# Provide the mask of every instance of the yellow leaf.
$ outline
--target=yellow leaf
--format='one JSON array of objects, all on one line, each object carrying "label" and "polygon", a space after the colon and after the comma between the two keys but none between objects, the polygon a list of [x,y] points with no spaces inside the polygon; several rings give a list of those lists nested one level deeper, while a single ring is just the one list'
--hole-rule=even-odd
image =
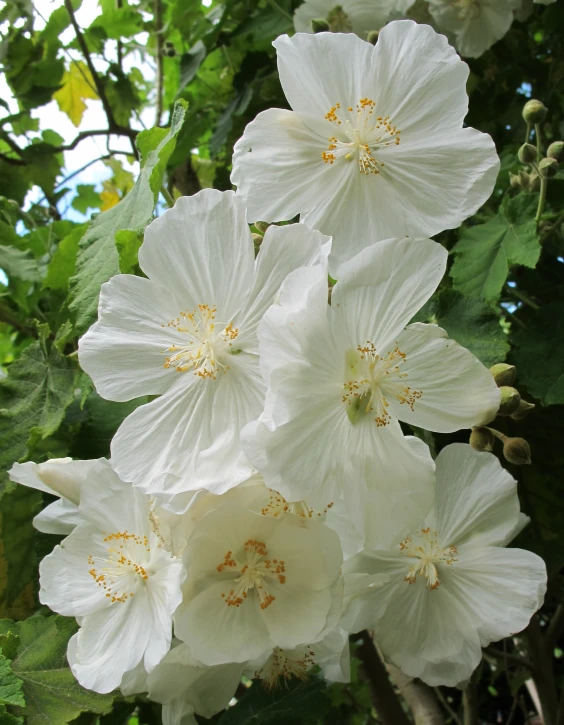
[{"label": "yellow leaf", "polygon": [[73,124],[78,127],[82,119],[83,113],[86,108],[85,99],[97,99],[98,95],[95,89],[95,85],[90,71],[85,63],[81,61],[72,61],[69,68],[63,75],[63,85],[59,90],[54,93],[53,97],[57,102],[60,110],[68,115]]},{"label": "yellow leaf", "polygon": [[100,212],[106,211],[119,203],[121,198],[115,187],[108,185],[104,181],[104,190],[100,194],[100,198],[103,202],[100,208]]}]

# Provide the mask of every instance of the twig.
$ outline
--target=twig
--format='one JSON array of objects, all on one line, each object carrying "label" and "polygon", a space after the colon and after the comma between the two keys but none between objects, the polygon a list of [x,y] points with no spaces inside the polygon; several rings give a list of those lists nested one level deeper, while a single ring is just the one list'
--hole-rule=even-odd
[{"label": "twig", "polygon": [[464,725],[479,725],[478,699],[478,695],[476,683],[476,672],[474,672],[466,688],[463,693],[463,699]]},{"label": "twig", "polygon": [[398,668],[388,663],[386,667],[394,684],[398,687],[411,712],[416,725],[445,725],[445,719],[432,689],[419,680],[409,677]]},{"label": "twig", "polygon": [[164,76],[163,69],[163,36],[162,5],[161,0],[154,0],[154,19],[157,45],[156,60],[157,67],[156,70],[156,116],[155,125],[160,127],[163,110],[163,80]]},{"label": "twig", "polygon": [[27,162],[21,159],[7,156],[3,153],[0,153],[0,160],[1,160],[8,164],[15,166],[25,166]]},{"label": "twig", "polygon": [[117,127],[115,128],[83,131],[78,134],[73,141],[66,145],[62,145],[57,147],[53,147],[53,152],[60,152],[72,150],[82,141],[90,137],[97,136],[104,136],[117,135],[126,136],[132,139],[137,135],[137,131],[126,127]]},{"label": "twig", "polygon": [[364,674],[369,682],[372,701],[382,725],[410,725],[409,719],[405,713],[391,683],[384,665],[380,658],[369,633],[365,630],[361,633],[362,643],[358,649],[357,653],[362,662]]},{"label": "twig", "polygon": [[538,618],[535,614],[524,632],[528,642],[530,657],[533,664],[533,679],[535,683],[542,708],[543,725],[555,725],[558,711],[558,702],[552,663],[552,649],[548,647],[544,636],[541,630]]},{"label": "twig", "polygon": [[433,687],[438,699],[449,715],[457,725],[464,725],[458,716],[458,715],[450,705],[447,700],[443,695],[439,687]]},{"label": "twig", "polygon": [[529,296],[515,288],[506,285],[506,291],[517,299],[521,301],[530,307],[534,310],[539,310],[540,306],[529,297]]},{"label": "twig", "polygon": [[492,647],[487,647],[483,650],[485,655],[489,655],[502,662],[524,667],[530,670],[533,670],[533,664],[527,659],[511,654],[512,653],[501,652]]},{"label": "twig", "polygon": [[9,325],[15,329],[27,335],[37,337],[37,329],[21,321],[18,317],[16,313],[2,303],[0,303],[0,321]]},{"label": "twig", "polygon": [[175,201],[173,197],[168,190],[163,184],[161,187],[160,192],[168,206],[171,208],[175,205]]}]

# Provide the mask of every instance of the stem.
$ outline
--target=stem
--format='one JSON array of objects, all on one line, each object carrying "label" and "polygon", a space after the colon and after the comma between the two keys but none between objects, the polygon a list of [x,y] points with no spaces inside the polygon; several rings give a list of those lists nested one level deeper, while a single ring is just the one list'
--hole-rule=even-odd
[{"label": "stem", "polygon": [[278,12],[288,20],[293,23],[293,19],[291,15],[274,0],[267,0],[270,5]]},{"label": "stem", "polygon": [[511,664],[524,667],[530,670],[533,670],[533,665],[530,661],[515,655],[499,651],[492,647],[486,647],[484,650],[484,654],[492,657],[506,664]]},{"label": "stem", "polygon": [[479,725],[478,697],[475,674],[474,672],[469,682],[463,693],[464,725]]},{"label": "stem", "polygon": [[526,304],[534,310],[539,310],[540,306],[536,303],[527,295],[516,288],[510,287],[507,284],[506,288],[507,292],[513,296]]},{"label": "stem", "polygon": [[162,5],[161,0],[154,0],[154,19],[157,45],[156,60],[157,67],[156,72],[156,116],[155,125],[160,127],[163,110],[163,38]]},{"label": "stem", "polygon": [[541,630],[538,617],[534,615],[524,633],[527,639],[531,660],[533,664],[533,679],[536,685],[542,709],[541,717],[544,725],[556,725],[558,706],[557,695],[552,664],[552,650],[547,646],[547,642]]},{"label": "stem", "polygon": [[439,687],[434,687],[433,689],[442,705],[445,709],[456,725],[464,725],[458,716],[458,715],[450,705],[447,700],[443,695]]},{"label": "stem", "polygon": [[540,175],[541,185],[540,191],[539,200],[537,211],[535,218],[535,223],[539,224],[544,208],[546,199],[547,187],[548,180],[544,175]]},{"label": "stem", "polygon": [[528,143],[529,141],[530,136],[531,128],[530,124],[527,123],[526,134],[525,139],[525,143]]},{"label": "stem", "polygon": [[445,725],[445,721],[438,702],[432,689],[419,680],[409,677],[399,669],[389,663],[386,667],[394,684],[398,687],[412,714],[414,719],[415,725]]},{"label": "stem", "polygon": [[32,326],[30,326],[20,320],[16,313],[2,303],[0,303],[0,321],[9,325],[20,332],[33,337],[37,337],[37,330]]},{"label": "stem", "polygon": [[173,197],[168,190],[164,185],[162,185],[160,191],[168,206],[171,208],[175,205],[175,201]]},{"label": "stem", "polygon": [[545,637],[546,646],[551,650],[554,648],[559,638],[564,631],[564,604],[559,604],[552,618],[547,630]]},{"label": "stem", "polygon": [[537,164],[539,163],[542,157],[541,142],[541,129],[540,124],[535,124],[536,148],[537,146]]},{"label": "stem", "polygon": [[364,674],[369,682],[372,700],[374,706],[383,725],[410,725],[409,719],[405,713],[391,683],[384,665],[380,658],[369,633],[365,630],[361,633],[362,641],[357,653],[362,662]]}]

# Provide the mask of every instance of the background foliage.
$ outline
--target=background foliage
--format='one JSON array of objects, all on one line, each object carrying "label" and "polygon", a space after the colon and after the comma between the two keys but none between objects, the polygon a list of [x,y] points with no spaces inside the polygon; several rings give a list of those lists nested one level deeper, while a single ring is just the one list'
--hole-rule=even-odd
[{"label": "background foliage", "polygon": [[[39,17],[31,0],[10,0],[0,11],[0,58],[6,80],[20,110],[11,114],[5,101],[0,126],[0,270],[0,295],[0,725],[104,725],[160,723],[159,707],[141,700],[91,694],[78,686],[66,665],[65,644],[76,628],[73,622],[41,609],[37,597],[37,564],[58,539],[35,532],[30,521],[49,497],[11,484],[5,473],[14,462],[67,456],[90,458],[109,454],[109,441],[122,420],[140,401],[122,404],[103,401],[77,363],[77,340],[95,318],[100,285],[118,271],[138,273],[137,253],[146,224],[176,197],[208,186],[228,190],[232,146],[258,112],[271,107],[287,107],[278,78],[272,39],[291,30],[296,0],[213,0],[207,8],[198,0],[99,0],[99,12],[89,27],[79,27],[75,17],[81,0],[54,1],[49,17]],[[517,366],[517,388],[537,407],[525,420],[499,419],[495,426],[507,435],[523,437],[531,444],[533,465],[518,467],[503,461],[518,481],[522,507],[533,521],[516,542],[544,556],[550,575],[546,605],[525,634],[488,649],[470,690],[475,703],[463,710],[461,692],[442,687],[434,693],[436,723],[514,723],[524,722],[537,711],[536,693],[557,712],[556,692],[564,690],[564,669],[559,641],[564,625],[564,588],[560,573],[564,560],[564,445],[564,171],[549,181],[544,219],[535,223],[539,193],[511,187],[509,174],[523,170],[515,154],[526,136],[521,111],[528,96],[541,99],[550,110],[541,130],[547,144],[564,136],[564,0],[549,6],[538,5],[527,23],[515,22],[507,36],[479,59],[471,62],[469,124],[494,136],[503,167],[492,199],[460,229],[443,233],[438,239],[452,253],[449,274],[417,319],[436,322],[489,366],[505,360]],[[235,706],[213,719],[221,725],[303,723],[362,725],[380,721],[375,674],[362,640],[354,642],[352,684],[327,686],[318,678],[268,693],[257,684],[242,685]],[[101,184],[78,184],[66,170],[64,154],[94,135],[108,142],[102,158],[112,175]],[[54,99],[77,128],[76,137],[66,144],[56,129],[40,127],[36,110]],[[108,126],[91,130],[80,125],[86,105],[100,103]],[[467,440],[467,431],[451,436],[424,434],[435,451],[454,440]],[[421,686],[391,672],[392,681],[411,707],[410,688]],[[138,132],[147,109],[152,109],[155,127]],[[112,150],[117,137],[128,142],[128,152]],[[127,163],[137,160],[142,165],[134,180]],[[72,40],[64,46],[59,36],[72,27]],[[155,68],[150,80],[139,68]],[[558,722],[545,713],[547,725]],[[558,724],[564,723],[562,704]]]}]

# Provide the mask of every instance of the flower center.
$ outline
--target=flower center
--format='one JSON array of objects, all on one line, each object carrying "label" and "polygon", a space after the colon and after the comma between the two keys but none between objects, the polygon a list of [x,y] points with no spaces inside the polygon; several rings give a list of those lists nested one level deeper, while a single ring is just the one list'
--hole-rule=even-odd
[{"label": "flower center", "polygon": [[354,424],[367,415],[373,415],[378,428],[390,424],[391,417],[388,411],[390,398],[394,398],[402,404],[407,405],[413,412],[416,401],[422,397],[422,391],[414,390],[405,384],[405,380],[408,376],[401,368],[406,359],[406,355],[397,346],[385,355],[379,355],[373,343],[368,340],[365,345],[347,351],[345,355],[345,375],[344,392],[342,400],[347,406],[347,413],[350,421]]},{"label": "flower center", "polygon": [[441,548],[439,544],[436,531],[426,528],[419,531],[412,537],[405,538],[400,544],[400,550],[403,555],[416,560],[405,577],[405,581],[411,584],[415,583],[418,576],[424,576],[427,580],[426,586],[431,590],[436,589],[440,584],[437,564],[451,565],[458,560],[454,558],[457,553],[456,547],[452,546]]},{"label": "flower center", "polygon": [[289,502],[278,492],[271,490],[269,503],[261,510],[261,514],[271,516],[276,518],[286,513],[288,513],[310,519],[316,517],[320,518],[326,514],[328,510],[332,508],[334,504],[333,502],[329,503],[323,511],[316,512],[307,505],[305,501]]},{"label": "flower center", "polygon": [[295,677],[301,680],[306,680],[308,672],[315,663],[315,653],[309,647],[305,646],[292,650],[284,650],[278,647],[274,648],[272,654],[262,668],[255,673],[255,677],[260,678],[268,689],[273,689],[278,683],[280,679],[288,680]]},{"label": "flower center", "polygon": [[150,550],[148,536],[141,537],[124,531],[104,535],[103,541],[107,546],[107,557],[100,557],[88,556],[89,573],[99,587],[105,590],[105,596],[113,602],[124,602],[129,598],[134,596],[135,590],[140,583],[148,579],[147,566]]},{"label": "flower center", "polygon": [[265,609],[272,604],[275,598],[267,589],[268,584],[275,581],[283,585],[286,581],[285,571],[285,564],[283,560],[269,559],[266,545],[262,542],[251,539],[245,542],[242,555],[239,560],[233,557],[232,551],[228,551],[223,560],[216,568],[218,572],[230,571],[238,575],[232,581],[234,585],[227,593],[220,593],[227,605],[239,607],[247,598],[248,592],[253,590],[258,598],[261,609]]},{"label": "flower center", "polygon": [[384,117],[375,115],[376,102],[367,98],[362,98],[355,107],[342,108],[340,103],[336,103],[324,117],[337,127],[336,134],[330,137],[327,151],[322,152],[323,161],[331,165],[338,159],[349,161],[356,160],[361,174],[378,174],[385,164],[377,159],[374,154],[378,148],[400,144],[400,132],[392,123],[389,116]]},{"label": "flower center", "polygon": [[225,326],[215,323],[216,307],[205,304],[199,304],[197,308],[191,312],[187,310],[180,313],[179,317],[161,326],[173,328],[185,337],[185,342],[173,345],[166,349],[165,353],[173,353],[166,357],[164,368],[174,368],[178,372],[194,371],[194,375],[204,378],[210,378],[215,380],[221,371],[224,375],[230,367],[222,361],[229,352],[233,352],[232,347],[232,341],[239,335],[239,330],[233,327],[231,323]]},{"label": "flower center", "polygon": [[466,20],[472,20],[477,19],[481,13],[480,3],[475,0],[452,0],[451,5],[458,10],[458,19],[463,21]]}]

